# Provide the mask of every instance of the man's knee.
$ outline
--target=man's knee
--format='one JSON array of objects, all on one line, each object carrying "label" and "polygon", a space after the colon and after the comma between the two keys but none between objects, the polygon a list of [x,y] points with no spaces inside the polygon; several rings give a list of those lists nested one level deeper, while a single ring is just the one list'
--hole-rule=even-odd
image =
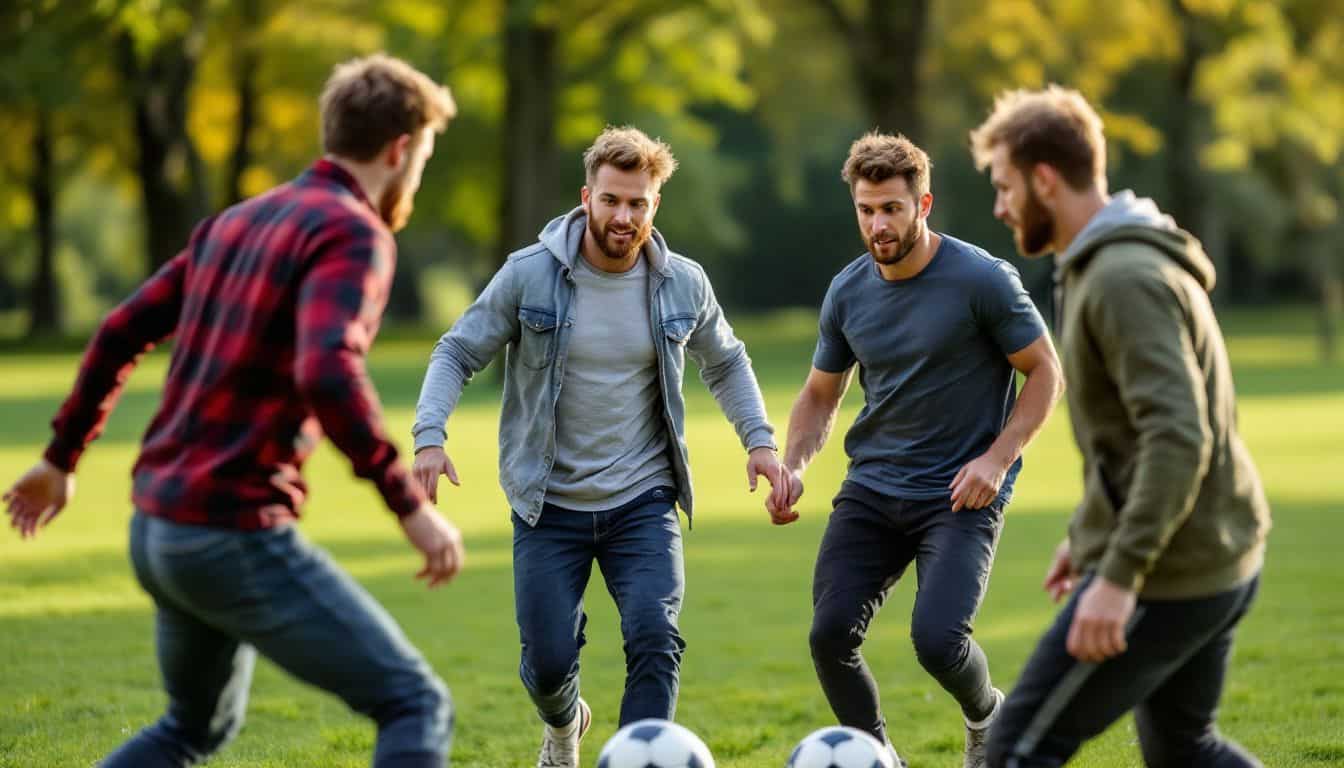
[{"label": "man's knee", "polygon": [[427,684],[418,697],[418,707],[428,715],[433,725],[434,732],[438,735],[445,752],[450,739],[454,721],[454,712],[451,695],[447,686],[442,679],[431,673],[428,677]]},{"label": "man's knee", "polygon": [[911,639],[919,662],[928,671],[935,674],[958,666],[966,658],[970,640],[968,634],[958,627],[916,621],[911,630]]},{"label": "man's knee", "polygon": [[523,682],[530,691],[543,694],[551,693],[561,689],[576,671],[578,660],[578,651],[577,644],[571,643],[529,643],[524,646],[520,671]]},{"label": "man's knee", "polygon": [[678,661],[686,647],[686,643],[680,632],[675,616],[665,612],[644,612],[623,618],[622,623],[624,647],[628,659],[633,659],[649,656],[669,655]]},{"label": "man's knee", "polygon": [[864,631],[854,617],[842,611],[819,609],[814,615],[809,635],[809,644],[814,661],[823,661],[848,658],[862,645],[864,638]]}]

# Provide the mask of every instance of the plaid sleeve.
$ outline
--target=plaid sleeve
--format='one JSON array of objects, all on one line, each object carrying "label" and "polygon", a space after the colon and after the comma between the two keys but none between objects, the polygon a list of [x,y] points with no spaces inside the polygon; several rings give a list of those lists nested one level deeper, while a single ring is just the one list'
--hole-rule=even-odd
[{"label": "plaid sleeve", "polygon": [[44,459],[62,470],[73,472],[85,448],[100,435],[125,383],[141,355],[174,333],[179,319],[185,279],[190,266],[190,253],[196,242],[210,226],[207,219],[194,232],[189,246],[164,265],[132,295],[107,316],[88,345],[73,390],[52,421],[54,435],[44,452]]},{"label": "plaid sleeve", "polygon": [[373,481],[390,509],[400,518],[414,512],[426,499],[402,465],[381,421],[381,407],[365,366],[365,357],[376,333],[386,303],[394,271],[395,245],[390,234],[358,219],[329,225],[314,251],[298,293],[295,371],[298,387],[325,432],[352,463],[356,476]]}]

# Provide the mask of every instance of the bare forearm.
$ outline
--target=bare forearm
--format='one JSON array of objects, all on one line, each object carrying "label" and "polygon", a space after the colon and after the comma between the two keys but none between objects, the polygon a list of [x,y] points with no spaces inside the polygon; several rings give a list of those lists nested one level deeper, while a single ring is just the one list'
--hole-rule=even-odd
[{"label": "bare forearm", "polygon": [[1061,370],[1056,365],[1042,364],[1033,369],[1026,375],[1024,384],[1005,427],[991,446],[990,452],[1001,459],[1005,465],[1010,465],[1019,458],[1025,448],[1038,434],[1063,392],[1064,384]]},{"label": "bare forearm", "polygon": [[801,473],[822,448],[835,424],[839,402],[829,403],[805,390],[799,396],[792,409],[789,423],[785,461],[786,468]]}]

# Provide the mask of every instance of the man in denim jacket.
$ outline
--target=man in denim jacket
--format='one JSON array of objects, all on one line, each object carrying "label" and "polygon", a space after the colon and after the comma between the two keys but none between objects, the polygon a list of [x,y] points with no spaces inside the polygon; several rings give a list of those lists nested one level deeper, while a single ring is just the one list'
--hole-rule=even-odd
[{"label": "man in denim jacket", "polygon": [[628,674],[619,723],[651,717],[671,719],[675,709],[680,658],[685,647],[677,622],[685,586],[677,503],[691,516],[693,505],[681,389],[687,352],[749,453],[747,472],[752,489],[760,475],[770,481],[777,523],[787,516],[787,490],[759,388],[744,347],[725,319],[702,267],[670,250],[653,225],[661,186],[677,167],[668,147],[633,128],[608,128],[585,153],[586,182],[579,207],[547,224],[537,242],[512,254],[479,297],[435,347],[416,410],[414,474],[434,499],[440,474],[457,483],[456,471],[444,451],[445,425],[466,383],[507,345],[500,437],[500,481],[513,512],[516,614],[522,641],[521,677],[546,726],[537,766],[577,766],[579,742],[592,717],[578,691],[579,651],[584,642],[583,594],[595,559],[620,612]]}]

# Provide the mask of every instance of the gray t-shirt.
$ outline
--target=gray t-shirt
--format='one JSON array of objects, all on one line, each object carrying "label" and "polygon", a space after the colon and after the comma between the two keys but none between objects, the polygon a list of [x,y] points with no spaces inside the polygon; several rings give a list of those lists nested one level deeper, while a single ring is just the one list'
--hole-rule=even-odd
[{"label": "gray t-shirt", "polygon": [[658,378],[658,363],[651,330],[646,259],[642,258],[626,273],[610,274],[594,269],[579,255],[573,272],[575,291],[568,315],[573,324],[565,358],[563,380],[556,408],[556,452],[545,501],[560,507],[582,511],[613,509],[660,485],[675,487]]},{"label": "gray t-shirt", "polygon": [[[914,500],[950,497],[949,485],[961,467],[987,450],[1004,426],[1015,401],[1015,373],[1005,356],[1023,349],[1045,333],[1045,326],[1013,266],[969,244],[945,235],[930,263],[916,277],[900,281],[885,281],[867,252],[847,266],[831,283],[821,308],[819,338],[812,365],[821,371],[841,373],[857,362],[865,403],[846,436],[845,449],[850,458],[849,479],[873,491],[895,497]],[[1009,470],[998,497],[1006,503],[1021,465],[1020,459]]]}]

